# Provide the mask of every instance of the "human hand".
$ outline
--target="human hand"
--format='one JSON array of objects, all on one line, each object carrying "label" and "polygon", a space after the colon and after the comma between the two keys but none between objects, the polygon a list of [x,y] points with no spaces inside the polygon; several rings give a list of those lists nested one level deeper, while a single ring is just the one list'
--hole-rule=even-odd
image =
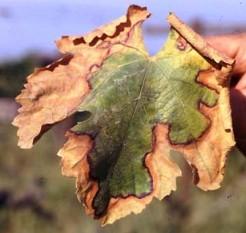
[{"label": "human hand", "polygon": [[235,59],[235,63],[232,74],[231,85],[230,99],[231,103],[232,113],[233,128],[236,141],[238,147],[246,156],[246,32],[241,34],[230,35],[211,37],[207,38],[208,43],[219,51],[228,56]]}]

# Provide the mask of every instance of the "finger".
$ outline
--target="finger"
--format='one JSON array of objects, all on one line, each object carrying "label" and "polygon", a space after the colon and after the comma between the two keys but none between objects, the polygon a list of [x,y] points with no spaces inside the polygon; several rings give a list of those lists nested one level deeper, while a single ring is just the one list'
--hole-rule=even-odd
[{"label": "finger", "polygon": [[234,134],[237,144],[238,148],[246,155],[246,125],[245,120],[246,112],[246,108],[245,104],[246,100],[245,94],[244,96],[241,91],[235,88],[232,88],[231,91],[231,104],[232,112],[233,128]]},{"label": "finger", "polygon": [[243,96],[245,96],[246,99],[246,72],[241,78],[234,88],[239,91],[240,91]]},{"label": "finger", "polygon": [[233,72],[234,74],[238,74],[240,75],[246,73],[246,33],[242,33],[242,34],[231,35],[217,36],[212,36],[207,38],[208,43],[213,47],[222,53],[223,53],[228,56],[235,59],[236,61]]}]

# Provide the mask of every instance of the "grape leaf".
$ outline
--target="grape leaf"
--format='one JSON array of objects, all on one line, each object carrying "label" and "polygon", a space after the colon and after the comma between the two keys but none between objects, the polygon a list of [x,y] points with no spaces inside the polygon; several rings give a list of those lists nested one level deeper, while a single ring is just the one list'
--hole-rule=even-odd
[{"label": "grape leaf", "polygon": [[127,15],[84,36],[66,36],[57,41],[58,49],[67,55],[48,67],[37,70],[29,78],[24,90],[16,99],[22,106],[13,124],[19,127],[19,146],[29,149],[46,129],[76,112],[77,124],[67,134],[68,140],[58,154],[62,159],[62,173],[67,176],[76,177],[77,196],[84,205],[87,213],[105,224],[112,222],[131,213],[140,213],[154,197],[162,199],[176,189],[176,178],[181,175],[180,169],[171,157],[172,151],[181,152],[193,170],[195,184],[203,190],[212,190],[220,187],[227,153],[234,144],[229,101],[229,77],[234,61],[215,50],[173,14],[167,16],[171,27],[168,38],[163,48],[154,56],[149,56],[145,49],[142,37],[141,25],[150,15],[146,8],[133,5],[128,8]]}]

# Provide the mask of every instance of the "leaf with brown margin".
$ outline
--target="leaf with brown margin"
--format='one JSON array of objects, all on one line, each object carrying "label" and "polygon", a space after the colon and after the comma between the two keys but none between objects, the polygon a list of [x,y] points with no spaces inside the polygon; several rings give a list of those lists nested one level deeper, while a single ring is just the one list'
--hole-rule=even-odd
[{"label": "leaf with brown margin", "polygon": [[[182,152],[193,169],[197,185],[205,190],[218,188],[223,176],[223,169],[227,152],[234,144],[231,126],[230,111],[228,93],[228,77],[233,61],[223,56],[207,45],[205,41],[171,14],[168,19],[173,27],[165,47],[155,56],[150,58],[140,52],[138,47],[121,50],[121,53],[114,53],[104,63],[101,69],[95,73],[91,80],[91,85],[93,92],[88,95],[80,107],[81,112],[91,112],[91,116],[85,121],[78,124],[68,136],[68,140],[64,147],[59,153],[62,158],[63,174],[70,176],[75,171],[77,179],[77,196],[85,205],[87,213],[101,220],[103,224],[110,223],[130,213],[138,213],[155,197],[161,199],[176,189],[176,179],[181,173],[177,166],[170,158],[171,150]],[[184,115],[177,117],[183,111],[182,106],[175,102],[178,94],[183,94],[184,98],[189,99],[184,101],[185,109],[195,104],[194,111],[197,106],[205,118],[199,123],[199,117],[193,116],[188,120],[190,127],[194,124],[195,128],[187,130],[192,135],[182,138],[182,124],[176,124],[188,117]],[[184,89],[187,82],[192,89],[180,90],[174,95],[170,94],[168,101],[162,95],[167,95],[178,87],[171,82],[179,80],[180,88]],[[138,161],[143,160],[142,171],[138,175],[139,169],[135,167],[132,172],[126,165],[136,164],[137,155],[141,155]],[[127,183],[134,179],[139,181],[135,189],[123,188],[122,180]],[[159,78],[158,66],[163,66],[160,70],[168,73],[170,80],[164,81]],[[82,146],[86,146],[85,139],[90,140],[90,149],[83,151],[83,157],[80,156]],[[174,101],[174,110],[170,111],[164,104]],[[197,96],[194,103],[189,97],[199,95],[202,90],[206,90],[204,95]],[[155,116],[159,114],[166,115],[165,117],[152,118],[153,111]],[[151,148],[151,130],[153,126],[153,142]],[[157,109],[151,105],[152,100],[154,105],[160,105]],[[145,106],[141,108],[133,107],[138,104]],[[128,174],[134,174],[134,178],[128,178]],[[166,81],[171,87],[171,89],[164,85]],[[139,177],[147,176],[140,182]],[[132,120],[132,112],[137,119]],[[197,92],[189,93],[197,88]],[[175,127],[179,129],[173,133]],[[133,148],[139,144],[140,148]],[[137,124],[143,121],[142,126]],[[168,114],[169,111],[176,114]],[[73,158],[71,164],[71,153]],[[142,47],[142,43],[137,45]],[[202,85],[205,89],[200,89]],[[120,146],[123,141],[124,145]]]},{"label": "leaf with brown margin", "polygon": [[[75,77],[76,71],[71,75],[69,70],[76,67],[83,75],[78,75],[74,86],[63,92],[65,100],[60,99],[61,107],[66,108],[66,114],[60,114],[49,123],[43,120],[38,122],[40,126],[52,124],[77,111],[82,120],[67,134],[68,140],[58,154],[62,157],[62,174],[76,178],[77,197],[84,204],[86,212],[98,219],[105,225],[131,213],[140,213],[154,197],[162,199],[176,189],[176,177],[181,176],[181,171],[171,157],[171,151],[181,152],[193,170],[196,185],[204,190],[210,190],[218,188],[223,178],[223,170],[227,153],[234,144],[231,122],[229,99],[229,75],[234,61],[220,54],[174,15],[170,13],[168,20],[172,27],[166,45],[154,56],[150,58],[145,50],[141,34],[141,24],[150,15],[145,8],[130,6],[126,16],[98,29],[84,37],[64,37],[57,42],[58,48],[64,53],[72,53],[72,58],[68,64],[52,65],[52,72],[63,68],[60,78],[69,82],[65,75]],[[29,98],[33,94],[39,101],[35,102],[41,110],[37,110],[29,103],[21,108],[29,109],[27,116],[29,120],[38,115],[43,110],[41,89],[37,92],[25,95],[26,88],[22,95]],[[50,83],[45,90],[47,101],[44,109],[50,111],[50,103],[57,91]],[[23,131],[22,145],[31,145],[33,140],[40,132],[40,128],[33,133],[26,144],[24,136],[31,131],[26,126],[19,129]],[[80,81],[80,77],[83,81],[83,88],[81,92],[73,90]],[[17,122],[25,118],[25,110],[17,117]],[[74,58],[82,59],[72,66],[72,62]],[[60,83],[55,83],[58,90],[62,89]],[[72,109],[68,102],[74,100]],[[50,76],[49,83],[53,81]],[[38,79],[36,74],[34,80]]]}]

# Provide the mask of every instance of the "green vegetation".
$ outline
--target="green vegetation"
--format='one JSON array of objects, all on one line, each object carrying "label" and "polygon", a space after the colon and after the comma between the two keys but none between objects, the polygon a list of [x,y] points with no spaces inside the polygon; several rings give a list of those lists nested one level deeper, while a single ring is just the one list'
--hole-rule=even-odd
[{"label": "green vegetation", "polygon": [[246,179],[245,158],[236,151],[229,157],[225,179],[224,183],[221,189],[211,192],[207,192],[201,191],[191,184],[189,172],[184,172],[184,177],[178,179],[178,192],[174,193],[162,202],[155,201],[139,215],[133,216],[129,216],[111,225],[101,228],[99,224],[84,214],[83,207],[79,205],[74,194],[74,184],[73,179],[69,179],[60,175],[59,162],[59,158],[55,156],[58,145],[54,138],[53,131],[43,137],[43,139],[31,150],[22,150],[17,147],[16,128],[1,124],[0,127],[0,191],[9,190],[17,201],[25,196],[30,195],[37,201],[45,213],[41,214],[29,207],[20,207],[16,208],[4,205],[1,197],[0,212],[0,233],[100,233],[148,233],[152,232],[157,233],[244,233],[246,229],[245,214],[246,216]]},{"label": "green vegetation", "polygon": [[[78,202],[75,195],[74,180],[63,177],[60,173],[60,158],[55,155],[60,146],[53,130],[47,134],[30,150],[22,150],[17,147],[16,129],[8,124],[0,123],[0,130],[0,233],[127,233],[226,233],[246,233],[246,224],[245,220],[246,212],[246,158],[235,150],[229,157],[225,174],[225,180],[221,189],[211,192],[204,192],[195,187],[191,181],[191,175],[185,163],[179,156],[175,156],[183,169],[183,177],[178,179],[178,191],[161,202],[155,201],[139,215],[131,215],[111,225],[101,228],[97,222],[85,215],[83,208]],[[30,58],[28,66],[25,59],[16,66],[12,64],[2,65],[0,71],[0,96],[13,96],[17,94],[22,86],[26,74],[32,72],[34,64]]]}]

